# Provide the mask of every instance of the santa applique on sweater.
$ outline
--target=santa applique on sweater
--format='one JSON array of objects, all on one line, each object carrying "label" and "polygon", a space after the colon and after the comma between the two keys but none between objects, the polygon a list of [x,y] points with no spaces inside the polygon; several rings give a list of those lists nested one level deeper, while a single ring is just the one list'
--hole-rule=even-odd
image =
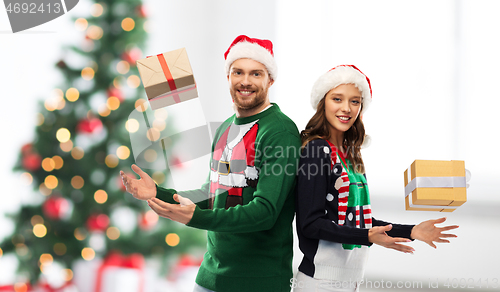
[{"label": "santa applique on sweater", "polygon": [[250,123],[241,125],[231,124],[223,133],[215,146],[211,161],[210,184],[210,195],[213,201],[217,191],[227,191],[228,195],[226,200],[225,209],[243,204],[242,195],[243,189],[247,187],[256,187],[258,180],[259,172],[255,165],[255,142],[259,126],[257,120]]},{"label": "santa applique on sweater", "polygon": [[[338,192],[338,220],[337,224],[341,226],[347,226],[355,228],[364,228],[368,229],[372,228],[372,215],[369,195],[365,180],[361,179],[362,174],[357,174],[350,172],[350,175],[346,170],[347,167],[346,162],[345,155],[339,151],[333,144],[327,141],[332,149],[331,158],[331,171],[334,176],[335,188]],[[344,249],[351,249],[355,247],[361,247],[361,245],[343,244]],[[326,199],[329,203],[334,199],[332,194],[327,194]]]}]

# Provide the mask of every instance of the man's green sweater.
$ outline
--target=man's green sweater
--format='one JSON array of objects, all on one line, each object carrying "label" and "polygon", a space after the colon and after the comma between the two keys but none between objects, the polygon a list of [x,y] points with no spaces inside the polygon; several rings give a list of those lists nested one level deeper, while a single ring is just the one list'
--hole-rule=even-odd
[{"label": "man's green sweater", "polygon": [[[294,213],[294,188],[300,145],[300,139],[296,125],[274,103],[271,107],[251,117],[238,118],[233,115],[218,128],[212,147],[212,156],[210,164],[210,174],[206,183],[198,190],[179,192],[179,195],[190,198],[197,206],[188,226],[206,230],[208,239],[207,250],[195,281],[201,286],[218,292],[229,291],[289,291],[292,274],[293,239],[292,224]],[[157,198],[170,203],[177,203],[171,199],[176,190],[157,187]]]}]

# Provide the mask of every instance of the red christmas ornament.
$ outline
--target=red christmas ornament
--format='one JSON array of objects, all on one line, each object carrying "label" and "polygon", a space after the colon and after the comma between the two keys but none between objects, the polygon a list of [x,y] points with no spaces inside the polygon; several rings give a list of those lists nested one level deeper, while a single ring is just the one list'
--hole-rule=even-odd
[{"label": "red christmas ornament", "polygon": [[33,149],[33,145],[30,143],[26,143],[28,144],[23,145],[21,149],[21,153],[24,155],[28,153],[31,153]]},{"label": "red christmas ornament", "polygon": [[139,227],[144,230],[149,230],[153,228],[157,223],[159,218],[157,214],[154,211],[150,210],[152,211],[148,211],[139,215]]},{"label": "red christmas ornament", "polygon": [[142,18],[146,18],[147,16],[147,12],[144,6],[145,5],[138,5],[135,10],[136,10],[137,15]]},{"label": "red christmas ornament", "polygon": [[87,228],[90,232],[99,231],[103,232],[104,231],[108,228],[109,224],[109,218],[107,215],[103,214],[93,214],[91,215],[90,215],[86,222]]},{"label": "red christmas ornament", "polygon": [[113,86],[111,86],[107,91],[107,96],[109,97],[114,96],[120,100],[120,102],[123,102],[124,98],[121,90],[120,90]]},{"label": "red christmas ornament", "polygon": [[36,153],[28,153],[24,155],[23,154],[22,163],[22,167],[28,171],[33,172],[39,169],[41,166],[42,159],[40,155]]},{"label": "red christmas ornament", "polygon": [[103,129],[103,125],[100,119],[93,117],[95,118],[86,119],[82,120],[78,123],[76,128],[77,132],[84,133],[93,133],[98,132]]},{"label": "red christmas ornament", "polygon": [[42,209],[45,215],[50,218],[53,219],[59,220],[68,215],[68,211],[70,210],[70,204],[67,200],[67,199],[57,196],[50,196],[44,203],[42,207]]},{"label": "red christmas ornament", "polygon": [[127,51],[122,54],[122,58],[125,62],[126,61],[132,65],[136,66],[136,61],[142,58],[142,51],[138,48],[135,47]]}]

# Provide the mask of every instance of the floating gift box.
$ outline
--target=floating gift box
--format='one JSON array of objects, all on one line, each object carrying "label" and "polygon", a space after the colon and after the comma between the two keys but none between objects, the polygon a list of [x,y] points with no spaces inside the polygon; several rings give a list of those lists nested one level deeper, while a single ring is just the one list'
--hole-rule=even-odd
[{"label": "floating gift box", "polygon": [[154,110],[185,101],[198,97],[196,86],[191,67],[187,55],[186,50],[184,48],[176,50],[138,60],[137,65],[146,93],[152,109]]},{"label": "floating gift box", "polygon": [[452,212],[458,207],[467,201],[466,190],[466,171],[464,161],[415,160],[408,169],[404,172],[405,194],[405,200],[406,210]]}]

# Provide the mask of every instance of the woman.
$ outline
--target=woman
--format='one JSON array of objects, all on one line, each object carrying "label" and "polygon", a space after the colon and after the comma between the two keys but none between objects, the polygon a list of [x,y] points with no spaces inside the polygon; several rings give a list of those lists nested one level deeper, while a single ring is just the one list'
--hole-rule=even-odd
[{"label": "woman", "polygon": [[361,155],[360,149],[365,139],[365,131],[361,117],[371,101],[371,87],[369,79],[357,67],[350,65],[341,65],[332,69],[320,77],[314,85],[311,96],[311,103],[316,112],[301,134],[303,148],[299,166],[297,186],[297,229],[300,248],[304,255],[296,278],[291,281],[295,291],[356,291],[359,287],[359,282],[363,276],[369,246],[376,244],[410,254],[415,250],[404,243],[415,239],[422,240],[435,248],[434,242],[450,242],[444,238],[457,236],[441,232],[459,227],[453,226],[438,228],[433,224],[445,222],[445,218],[426,221],[416,225],[391,224],[372,218],[368,188],[364,173],[365,169]]}]

